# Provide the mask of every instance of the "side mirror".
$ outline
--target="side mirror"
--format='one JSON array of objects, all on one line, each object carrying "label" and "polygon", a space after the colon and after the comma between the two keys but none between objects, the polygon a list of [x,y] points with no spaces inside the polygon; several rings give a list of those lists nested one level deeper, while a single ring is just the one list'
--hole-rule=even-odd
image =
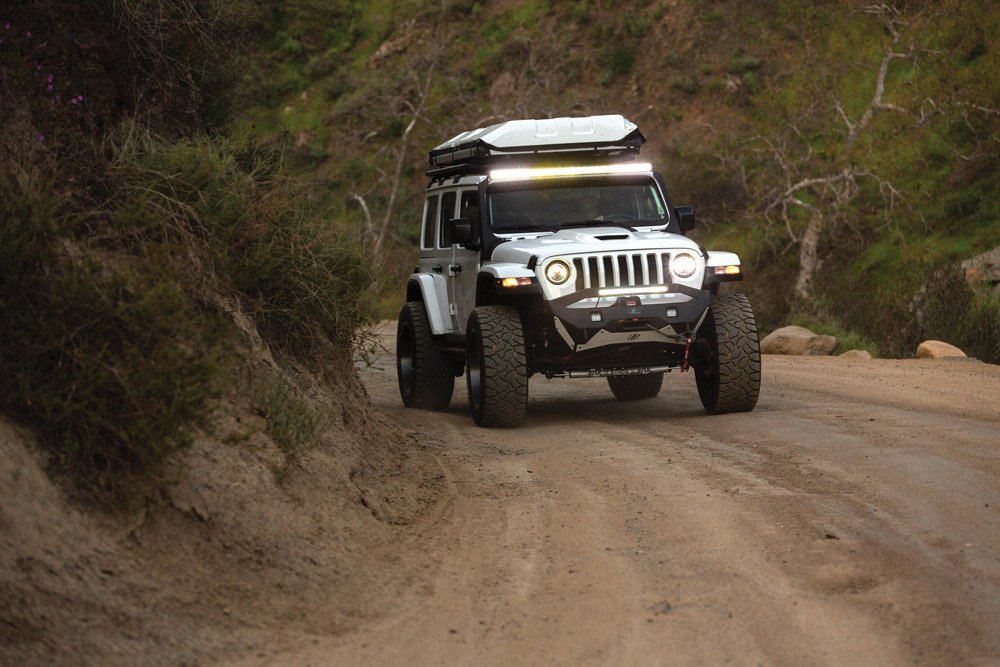
[{"label": "side mirror", "polygon": [[681,232],[686,232],[694,229],[696,225],[695,214],[692,206],[679,206],[674,208],[678,216],[678,221]]},{"label": "side mirror", "polygon": [[452,242],[459,245],[466,246],[474,241],[473,234],[472,221],[467,218],[456,218],[450,220],[449,224],[451,225],[452,233]]}]

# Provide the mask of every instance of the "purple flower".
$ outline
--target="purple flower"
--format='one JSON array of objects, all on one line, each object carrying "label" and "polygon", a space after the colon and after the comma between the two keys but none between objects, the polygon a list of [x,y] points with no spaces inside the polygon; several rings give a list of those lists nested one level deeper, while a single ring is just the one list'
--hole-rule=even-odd
[{"label": "purple flower", "polygon": [[45,141],[45,137],[44,135],[40,133],[37,138],[39,142],[43,142]]},{"label": "purple flower", "polygon": [[47,82],[51,84],[52,83],[54,78],[52,74],[47,74],[46,76]]},{"label": "purple flower", "polygon": [[5,22],[4,26],[6,30],[8,30],[12,27],[11,26],[10,22]]},{"label": "purple flower", "polygon": [[53,86],[50,82],[48,85],[47,83],[47,89],[48,91],[52,91],[53,90]]},{"label": "purple flower", "polygon": [[27,31],[24,36],[28,39],[30,39],[34,36],[33,35],[31,31]]}]

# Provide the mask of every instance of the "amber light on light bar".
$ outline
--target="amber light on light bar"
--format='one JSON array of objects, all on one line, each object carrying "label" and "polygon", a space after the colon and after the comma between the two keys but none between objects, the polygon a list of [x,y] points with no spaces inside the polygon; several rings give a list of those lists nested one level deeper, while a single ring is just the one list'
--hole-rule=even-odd
[{"label": "amber light on light bar", "polygon": [[591,175],[604,175],[642,173],[651,171],[653,166],[649,163],[622,163],[620,164],[584,166],[550,167],[520,168],[497,169],[490,172],[490,178],[494,181],[526,180],[542,178]]}]

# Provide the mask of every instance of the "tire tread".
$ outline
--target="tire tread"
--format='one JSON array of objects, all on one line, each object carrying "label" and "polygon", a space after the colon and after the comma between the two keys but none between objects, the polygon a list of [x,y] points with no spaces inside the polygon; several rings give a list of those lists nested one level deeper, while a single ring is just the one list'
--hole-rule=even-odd
[{"label": "tire tread", "polygon": [[[401,380],[400,385],[401,396],[406,407],[438,411],[445,410],[450,403],[454,391],[455,377],[453,369],[454,365],[439,349],[432,332],[423,302],[407,302],[400,315],[400,323],[405,316],[409,318],[413,331],[413,357],[413,391],[410,397],[405,396]],[[397,328],[397,336],[402,334],[402,326]]]},{"label": "tire tread", "polygon": [[481,306],[474,310],[470,320],[474,320],[469,329],[477,328],[482,339],[481,378],[483,393],[480,413],[476,415],[471,396],[472,388],[470,383],[470,405],[478,426],[508,428],[520,425],[525,417],[528,390],[527,365],[523,329],[519,314],[514,308],[507,306]]},{"label": "tire tread", "polygon": [[710,414],[719,414],[752,411],[756,405],[759,396],[761,377],[761,359],[757,329],[754,315],[748,298],[742,294],[712,295],[709,316],[710,334],[714,340],[716,354],[711,370],[717,377],[706,376],[703,371],[698,377],[698,387],[703,405]]}]

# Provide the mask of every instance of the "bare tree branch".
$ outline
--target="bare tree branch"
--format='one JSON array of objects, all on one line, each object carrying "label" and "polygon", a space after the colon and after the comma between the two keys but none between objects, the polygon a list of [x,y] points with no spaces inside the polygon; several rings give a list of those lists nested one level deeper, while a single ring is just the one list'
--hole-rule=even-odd
[{"label": "bare tree branch", "polygon": [[403,172],[406,162],[411,132],[422,117],[430,95],[435,70],[443,50],[440,34],[445,12],[445,4],[442,0],[432,42],[433,46],[432,55],[424,77],[417,90],[417,101],[415,105],[408,100],[403,100],[404,104],[412,111],[412,115],[401,136],[389,198],[379,230],[373,246],[373,252],[377,255],[381,250],[389,234],[400,187],[403,179]]},{"label": "bare tree branch", "polygon": [[371,214],[363,195],[351,192],[351,198],[357,201],[363,212],[365,221],[364,237],[369,239],[374,236],[374,228]]}]

